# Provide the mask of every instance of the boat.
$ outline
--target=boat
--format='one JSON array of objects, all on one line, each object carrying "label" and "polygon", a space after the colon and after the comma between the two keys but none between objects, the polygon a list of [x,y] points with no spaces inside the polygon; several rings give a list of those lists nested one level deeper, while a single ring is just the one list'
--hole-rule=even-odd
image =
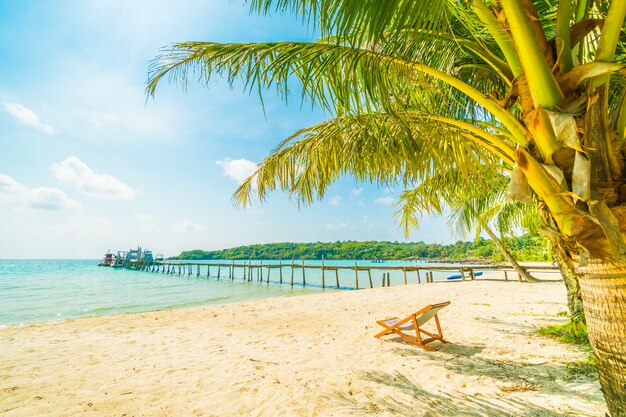
[{"label": "boat", "polygon": [[109,250],[104,256],[103,258],[98,265],[99,266],[109,266],[109,267],[114,265],[115,259],[113,255]]},{"label": "boat", "polygon": [[151,265],[156,261],[163,261],[165,257],[161,254],[157,254],[156,257],[151,250],[145,250],[138,246],[137,249],[131,249],[127,251],[118,251],[117,255],[113,255],[109,250],[102,260],[100,261],[99,266],[107,266],[119,268],[141,269],[146,265]]},{"label": "boat", "polygon": [[[447,280],[451,280],[460,279],[463,277],[461,274],[456,274],[458,275],[452,275],[448,277],[447,276]],[[480,271],[477,272],[474,272],[474,277],[480,276],[484,273]]]},{"label": "boat", "polygon": [[125,268],[136,269],[142,269],[145,265],[149,265],[154,262],[153,255],[151,250],[142,249],[141,247],[137,247],[137,249],[131,249],[126,252],[126,256],[124,264]]},{"label": "boat", "polygon": [[131,249],[127,252],[126,253],[126,262],[129,263],[136,263],[140,259],[142,252],[141,247],[138,247],[138,249]]}]

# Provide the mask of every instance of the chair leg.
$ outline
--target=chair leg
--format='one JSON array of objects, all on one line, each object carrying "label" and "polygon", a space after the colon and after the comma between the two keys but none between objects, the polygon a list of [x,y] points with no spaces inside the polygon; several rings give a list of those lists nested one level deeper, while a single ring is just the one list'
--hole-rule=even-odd
[{"label": "chair leg", "polygon": [[406,340],[410,342],[431,351],[435,350],[431,348],[423,343],[422,342],[421,337],[420,339],[418,334],[418,338],[415,338],[404,333],[400,331],[395,331],[392,333],[394,333]]},{"label": "chair leg", "polygon": [[442,330],[440,324],[437,313],[436,315],[435,313],[434,317],[437,329],[438,335],[443,338]]},{"label": "chair leg", "polygon": [[422,341],[421,335],[420,333],[420,329],[417,322],[415,315],[412,318],[417,338],[418,342],[419,340],[418,344],[423,347],[425,347],[425,345]]},{"label": "chair leg", "polygon": [[374,336],[375,338],[379,338],[383,336],[392,332],[391,327],[383,325],[384,324],[378,323],[382,326],[385,327],[385,330],[383,330]]},{"label": "chair leg", "polygon": [[389,334],[389,332],[386,328],[386,330],[384,330],[374,336],[375,338],[379,338],[387,334]]},{"label": "chair leg", "polygon": [[395,331],[394,326],[390,326],[384,323],[386,322],[382,321],[376,321],[378,322],[376,323],[385,328],[385,329],[380,332],[373,337],[378,338],[388,334],[395,333]]}]

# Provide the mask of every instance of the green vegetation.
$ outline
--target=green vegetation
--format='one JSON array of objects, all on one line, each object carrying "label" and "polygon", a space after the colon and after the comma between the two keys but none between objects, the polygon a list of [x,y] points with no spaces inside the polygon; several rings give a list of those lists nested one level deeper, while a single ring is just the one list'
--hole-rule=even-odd
[{"label": "green vegetation", "polygon": [[552,337],[561,342],[571,344],[590,347],[590,344],[587,331],[587,327],[585,321],[584,314],[580,313],[571,317],[567,323],[563,324],[551,325],[543,327],[538,330],[540,334]]},{"label": "green vegetation", "polygon": [[[569,378],[574,379],[583,376],[593,376],[597,374],[596,362],[596,358],[592,351],[583,314],[576,314],[570,318],[568,322],[564,324],[551,325],[543,327],[538,330],[540,334],[552,337],[560,342],[579,346],[588,352],[587,357],[581,360],[566,363]],[[556,314],[559,316],[567,316],[567,312],[563,312]]]},{"label": "green vegetation", "polygon": [[[596,362],[596,358],[591,349],[591,345],[588,336],[584,315],[583,313],[572,316],[565,324],[550,325],[540,328],[539,333],[543,335],[552,337],[557,340],[563,343],[572,344],[580,347],[588,353],[586,358],[582,360],[571,362],[565,364],[568,370],[569,378],[573,379],[582,376],[592,376],[597,374]],[[568,312],[560,312],[556,316],[567,316]]]},{"label": "green vegetation", "polygon": [[[371,241],[361,242],[349,241],[305,243],[282,243],[260,244],[213,251],[194,250],[183,252],[173,259],[199,260],[222,259],[301,259],[321,259],[322,255],[328,260],[341,259],[348,259],[367,260],[376,259],[397,260],[418,258],[423,259],[458,261],[478,259],[488,261],[504,261],[503,257],[491,240],[480,239],[473,242],[467,242],[459,241],[451,245],[429,244],[422,242],[412,242],[408,243]],[[524,236],[505,239],[506,244],[515,258],[521,261],[548,261],[545,239],[538,236]]]},{"label": "green vegetation", "polygon": [[595,356],[590,352],[586,359],[570,362],[566,364],[570,378],[574,379],[575,378],[581,376],[588,376],[597,375],[596,360]]}]

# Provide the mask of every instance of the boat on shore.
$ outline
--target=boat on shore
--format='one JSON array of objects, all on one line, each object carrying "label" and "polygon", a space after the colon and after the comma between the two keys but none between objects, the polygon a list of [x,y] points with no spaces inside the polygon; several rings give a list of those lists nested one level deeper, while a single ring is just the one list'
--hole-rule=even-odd
[{"label": "boat on shore", "polygon": [[[463,277],[463,275],[459,274],[455,275],[452,275],[448,277],[447,276],[447,280],[451,280],[462,279]],[[477,271],[473,273],[475,277],[484,275],[482,271]]]}]

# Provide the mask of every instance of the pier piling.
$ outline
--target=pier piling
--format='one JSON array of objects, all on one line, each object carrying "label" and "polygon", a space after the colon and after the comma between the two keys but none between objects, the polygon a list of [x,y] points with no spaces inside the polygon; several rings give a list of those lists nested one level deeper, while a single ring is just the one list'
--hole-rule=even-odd
[{"label": "pier piling", "polygon": [[322,264],[321,268],[322,276],[322,287],[324,290],[325,286],[325,276],[324,259],[324,255],[322,255],[322,259],[321,260]]},{"label": "pier piling", "polygon": [[[314,273],[313,277],[309,277],[309,284],[320,285],[322,289],[326,289],[326,271],[334,271],[336,288],[341,288],[340,276],[340,270],[354,270],[354,289],[362,289],[359,279],[359,271],[367,271],[367,277],[369,284],[369,288],[374,288],[373,275],[379,271],[383,272],[381,285],[384,287],[391,286],[391,271],[397,271],[397,284],[408,285],[408,272],[416,271],[417,283],[421,284],[421,272],[427,274],[424,283],[434,283],[434,271],[447,271],[451,273],[459,271],[461,280],[478,280],[478,271],[487,270],[496,270],[504,272],[504,280],[509,281],[508,273],[512,270],[512,266],[504,264],[492,265],[466,265],[454,266],[426,265],[422,266],[404,265],[398,266],[372,265],[368,264],[360,266],[356,260],[353,265],[348,264],[328,265],[324,254],[321,258],[321,264],[306,264],[304,257],[297,265],[293,257],[291,263],[283,263],[281,258],[277,263],[265,263],[261,260],[254,264],[251,259],[238,264],[233,259],[222,263],[182,262],[159,261],[153,262],[120,263],[117,267],[170,275],[174,274],[191,276],[195,273],[198,278],[206,265],[206,278],[211,278],[211,267],[217,267],[218,271],[213,277],[221,279],[221,268],[227,268],[228,279],[234,280],[238,268],[242,268],[242,281],[252,281],[255,269],[258,282],[272,283],[272,270],[278,268],[278,277],[274,274],[275,283],[283,284],[283,268],[291,268],[289,284],[294,285],[295,273],[296,269],[301,268],[302,287],[307,286],[307,269],[312,269]],[[544,266],[534,266],[527,269],[559,272],[558,267]],[[267,268],[267,275],[264,277],[264,268]],[[399,280],[401,272],[403,281]],[[315,275],[315,271],[319,271],[319,275]],[[368,288],[366,283],[363,288]]]}]

